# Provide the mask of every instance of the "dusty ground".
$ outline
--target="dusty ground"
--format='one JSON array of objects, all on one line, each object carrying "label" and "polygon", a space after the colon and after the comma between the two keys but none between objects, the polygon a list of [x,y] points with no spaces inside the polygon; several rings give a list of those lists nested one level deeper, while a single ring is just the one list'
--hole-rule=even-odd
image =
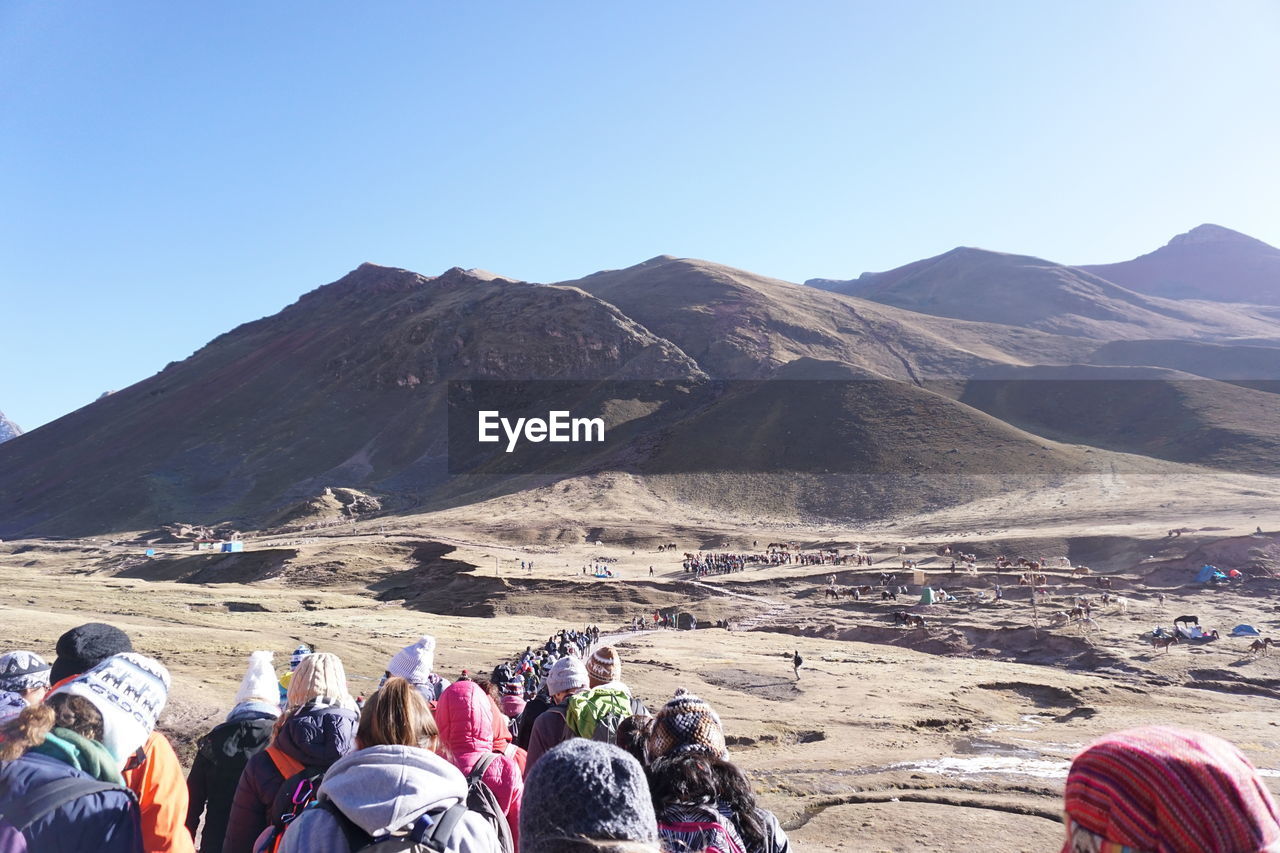
[{"label": "dusty ground", "polygon": [[[536,504],[521,514],[509,499],[483,511],[376,520],[322,530],[251,537],[244,555],[196,555],[184,546],[161,546],[152,560],[134,540],[0,543],[0,645],[50,653],[59,633],[86,620],[107,620],[129,631],[139,649],[165,660],[176,682],[162,725],[183,745],[213,725],[227,710],[249,651],[276,649],[280,663],[299,640],[342,655],[355,692],[371,689],[390,655],[424,631],[437,636],[440,672],[483,671],[561,627],[592,622],[611,632],[657,606],[687,608],[703,625],[729,619],[739,630],[651,631],[619,637],[627,680],[654,706],[683,686],[711,700],[724,717],[735,758],[749,771],[766,805],[778,813],[800,850],[842,850],[1057,850],[1060,789],[1072,754],[1103,732],[1158,721],[1208,730],[1233,740],[1273,777],[1280,777],[1280,653],[1252,660],[1243,641],[1224,634],[1242,621],[1280,638],[1280,581],[1256,579],[1226,590],[1204,591],[1189,582],[1202,560],[1258,576],[1280,565],[1278,537],[1250,532],[1279,527],[1271,491],[1247,477],[1224,483],[1207,510],[1204,491],[1217,483],[1116,483],[1029,493],[929,517],[850,530],[768,527],[741,520],[728,525],[682,512],[679,523],[643,522],[654,506],[627,516],[620,506],[604,506],[590,522],[571,524]],[[786,566],[694,581],[679,568],[680,551],[784,540],[847,549],[858,543],[879,562],[872,570],[837,568],[841,584],[874,583],[881,568],[894,569],[898,544],[907,545],[934,585],[944,585],[961,600],[924,609],[926,629],[896,628],[891,614],[916,600],[826,603],[821,591],[831,568]],[[1065,556],[1115,578],[1116,591],[1131,601],[1129,614],[1102,608],[1096,631],[1050,627],[1049,612],[1076,594],[1098,594],[1093,585],[1053,572],[1054,603],[1033,614],[1026,589],[1007,585],[1005,602],[977,601],[996,581],[989,559],[996,556]],[[1220,641],[1155,653],[1140,635],[1186,612],[1224,633]],[[951,575],[934,547],[953,544],[980,554],[979,575]],[[605,557],[616,580],[585,578],[581,568]],[[807,663],[796,681],[788,656],[798,646]],[[677,554],[655,552],[658,542],[678,543]],[[1189,528],[1180,538],[1165,536],[1171,527]]]}]

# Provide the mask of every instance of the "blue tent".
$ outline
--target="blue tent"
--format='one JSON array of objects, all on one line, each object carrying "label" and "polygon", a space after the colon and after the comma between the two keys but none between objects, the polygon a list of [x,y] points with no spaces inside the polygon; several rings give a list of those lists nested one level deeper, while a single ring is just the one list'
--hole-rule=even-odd
[{"label": "blue tent", "polygon": [[1254,636],[1252,637],[1260,636],[1259,630],[1253,626],[1245,624],[1239,624],[1231,632],[1231,636]]},{"label": "blue tent", "polygon": [[1220,579],[1225,579],[1226,575],[1212,565],[1205,564],[1198,572],[1195,579],[1197,583],[1208,583]]}]

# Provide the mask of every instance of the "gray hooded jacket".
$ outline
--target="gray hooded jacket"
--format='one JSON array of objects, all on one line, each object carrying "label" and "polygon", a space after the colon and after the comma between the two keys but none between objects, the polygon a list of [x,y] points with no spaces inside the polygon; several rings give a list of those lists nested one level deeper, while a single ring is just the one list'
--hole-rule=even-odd
[{"label": "gray hooded jacket", "polygon": [[[375,746],[354,752],[338,760],[326,773],[318,795],[320,799],[329,799],[349,819],[366,832],[377,837],[406,828],[423,814],[441,812],[466,798],[467,789],[465,777],[455,767],[428,750],[402,746]],[[336,818],[323,810],[310,807],[298,817],[284,834],[280,853],[351,853]],[[454,830],[447,850],[457,853],[500,853],[497,837],[484,818],[469,812]]]}]

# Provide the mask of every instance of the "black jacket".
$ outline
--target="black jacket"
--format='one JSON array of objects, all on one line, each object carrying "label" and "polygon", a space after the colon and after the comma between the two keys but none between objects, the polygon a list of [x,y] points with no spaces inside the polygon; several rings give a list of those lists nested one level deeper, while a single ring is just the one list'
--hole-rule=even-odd
[{"label": "black jacket", "polygon": [[266,714],[256,713],[251,716],[220,724],[199,740],[197,753],[187,780],[190,802],[186,824],[194,839],[204,813],[204,833],[199,845],[200,853],[221,853],[231,807],[240,777],[248,760],[269,744],[275,718]]}]

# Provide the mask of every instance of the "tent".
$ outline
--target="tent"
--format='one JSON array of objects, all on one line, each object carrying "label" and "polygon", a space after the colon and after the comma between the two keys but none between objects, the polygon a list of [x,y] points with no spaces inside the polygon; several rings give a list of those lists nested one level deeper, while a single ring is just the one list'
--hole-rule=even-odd
[{"label": "tent", "polygon": [[919,604],[926,605],[931,605],[935,603],[934,592],[931,588],[925,587],[920,598]]},{"label": "tent", "polygon": [[1225,579],[1226,575],[1212,565],[1205,564],[1198,572],[1195,579],[1196,583],[1210,583],[1221,579]]},{"label": "tent", "polygon": [[1231,632],[1231,636],[1242,637],[1255,637],[1260,636],[1259,630],[1254,626],[1246,624],[1239,624]]}]

